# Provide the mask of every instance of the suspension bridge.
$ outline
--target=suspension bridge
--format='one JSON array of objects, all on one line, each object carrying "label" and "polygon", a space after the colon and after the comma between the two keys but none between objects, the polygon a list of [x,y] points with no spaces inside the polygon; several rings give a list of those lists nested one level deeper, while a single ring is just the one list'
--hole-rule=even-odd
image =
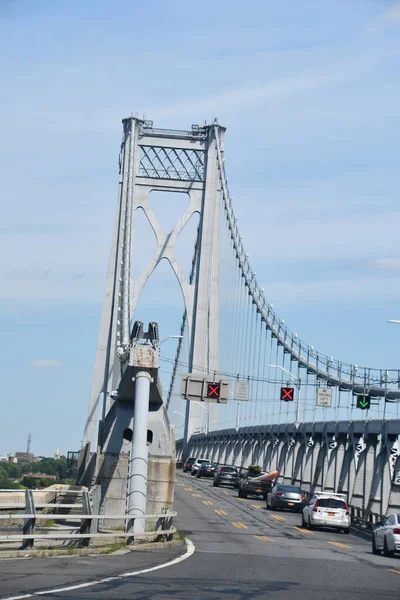
[{"label": "suspension bridge", "polygon": [[[277,314],[251,267],[237,223],[228,184],[224,158],[225,128],[216,121],[182,130],[160,129],[144,118],[132,117],[123,120],[117,209],[95,363],[80,461],[81,479],[87,483],[102,483],[101,511],[110,501],[124,503],[124,485],[129,469],[128,458],[132,429],[135,372],[148,365],[135,351],[147,344],[155,350],[148,418],[150,436],[148,440],[149,460],[167,465],[192,453],[206,455],[217,461],[240,465],[257,462],[267,469],[278,469],[284,481],[298,482],[306,490],[322,489],[345,492],[351,504],[366,514],[383,514],[400,509],[400,369],[374,368],[346,363],[324,354],[298,337]],[[142,290],[162,261],[166,261],[179,285],[184,302],[175,358],[161,354],[158,330],[164,323],[151,323],[147,334],[137,309]],[[231,382],[228,403],[189,401],[181,397],[181,376],[192,372],[214,381],[221,377]],[[188,203],[172,229],[164,231],[152,205],[151,192],[172,192],[187,194]],[[135,262],[140,258],[140,248],[134,245],[138,234],[137,213],[143,211],[157,240],[154,253],[138,276],[133,276]],[[193,240],[189,273],[178,260],[175,246],[194,215],[200,216]],[[171,377],[162,390],[157,361],[170,367]],[[173,502],[167,490],[153,512]],[[174,441],[169,423],[176,421],[175,415],[181,416]],[[239,397],[238,388],[245,385],[246,397]],[[282,389],[290,390],[282,399]],[[162,307],[162,289],[158,300]]]}]

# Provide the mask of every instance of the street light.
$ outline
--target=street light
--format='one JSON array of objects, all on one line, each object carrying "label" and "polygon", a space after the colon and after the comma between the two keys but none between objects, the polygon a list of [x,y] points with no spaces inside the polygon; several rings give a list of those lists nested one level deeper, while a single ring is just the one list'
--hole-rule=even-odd
[{"label": "street light", "polygon": [[181,335],[170,335],[158,342],[156,345],[158,347],[166,341],[170,339],[181,339],[184,337]]},{"label": "street light", "polygon": [[208,405],[207,407],[202,403],[198,401],[194,400],[189,401],[193,404],[195,404],[199,405],[204,412],[206,412],[205,429],[206,429],[205,433],[208,433],[209,425],[209,418]]},{"label": "street light", "polygon": [[267,365],[268,367],[280,369],[294,380],[295,384],[298,389],[298,393],[296,409],[296,419],[295,423],[296,427],[299,427],[300,421],[300,397],[301,379],[295,376],[289,371],[283,367],[279,365],[275,365],[269,364],[271,365]]}]

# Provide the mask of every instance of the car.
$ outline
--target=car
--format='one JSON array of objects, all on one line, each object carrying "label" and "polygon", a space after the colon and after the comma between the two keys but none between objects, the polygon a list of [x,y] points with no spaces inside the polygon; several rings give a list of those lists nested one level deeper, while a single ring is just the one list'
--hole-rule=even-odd
[{"label": "car", "polygon": [[210,460],[207,458],[198,458],[200,459],[196,459],[191,468],[191,475],[194,476],[197,474],[197,471],[201,464],[206,463],[210,463]]},{"label": "car", "polygon": [[257,465],[252,465],[239,475],[238,494],[239,498],[246,498],[250,495],[254,496],[258,496],[262,495],[265,500],[266,500],[268,492],[272,489],[272,481],[261,481],[257,479],[268,474],[259,466]]},{"label": "car", "polygon": [[215,465],[212,463],[208,462],[204,462],[198,467],[196,475],[197,478],[206,477],[213,477],[215,470]]},{"label": "car", "polygon": [[372,539],[372,552],[375,554],[379,554],[383,551],[384,555],[388,557],[394,556],[396,552],[400,552],[400,514],[392,514],[381,523],[378,523],[377,528],[373,530]]},{"label": "car", "polygon": [[306,497],[300,487],[294,485],[284,484],[276,484],[268,494],[266,501],[266,508],[269,509],[287,508],[297,512],[300,512],[304,507],[306,503]]},{"label": "car", "polygon": [[184,462],[183,472],[191,471],[191,469],[193,465],[196,461],[196,457],[190,457]]},{"label": "car", "polygon": [[349,509],[346,501],[346,497],[342,494],[318,492],[313,495],[302,511],[302,526],[310,529],[318,527],[327,527],[342,530],[345,534],[349,534],[351,521]]},{"label": "car", "polygon": [[239,476],[237,468],[233,466],[219,466],[214,473],[213,486],[217,487],[220,485],[231,485],[235,488],[237,488],[239,483]]}]

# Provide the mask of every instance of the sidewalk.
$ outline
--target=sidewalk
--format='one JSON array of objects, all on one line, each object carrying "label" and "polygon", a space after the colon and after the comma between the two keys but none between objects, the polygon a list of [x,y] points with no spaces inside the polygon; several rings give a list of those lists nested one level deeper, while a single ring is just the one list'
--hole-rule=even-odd
[{"label": "sidewalk", "polygon": [[52,588],[98,580],[111,576],[115,576],[127,572],[151,568],[168,562],[186,553],[186,546],[184,542],[174,541],[176,542],[146,544],[146,548],[141,547],[126,551],[120,550],[113,554],[107,554],[79,556],[75,555],[58,557],[7,559],[0,560],[0,599],[18,595],[31,593]]}]

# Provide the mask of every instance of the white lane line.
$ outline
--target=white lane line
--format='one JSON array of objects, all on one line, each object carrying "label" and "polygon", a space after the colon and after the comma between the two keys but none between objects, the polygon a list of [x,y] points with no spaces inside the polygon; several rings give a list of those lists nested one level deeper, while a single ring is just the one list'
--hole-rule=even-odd
[{"label": "white lane line", "polygon": [[85,583],[78,584],[66,587],[59,588],[55,588],[51,590],[39,591],[22,595],[2,598],[0,600],[22,600],[33,597],[58,593],[91,587],[102,584],[120,580],[126,578],[144,574],[172,566],[181,562],[192,556],[195,550],[194,544],[187,537],[186,540],[187,550],[183,555],[164,564],[138,571],[124,573],[119,575]]}]

